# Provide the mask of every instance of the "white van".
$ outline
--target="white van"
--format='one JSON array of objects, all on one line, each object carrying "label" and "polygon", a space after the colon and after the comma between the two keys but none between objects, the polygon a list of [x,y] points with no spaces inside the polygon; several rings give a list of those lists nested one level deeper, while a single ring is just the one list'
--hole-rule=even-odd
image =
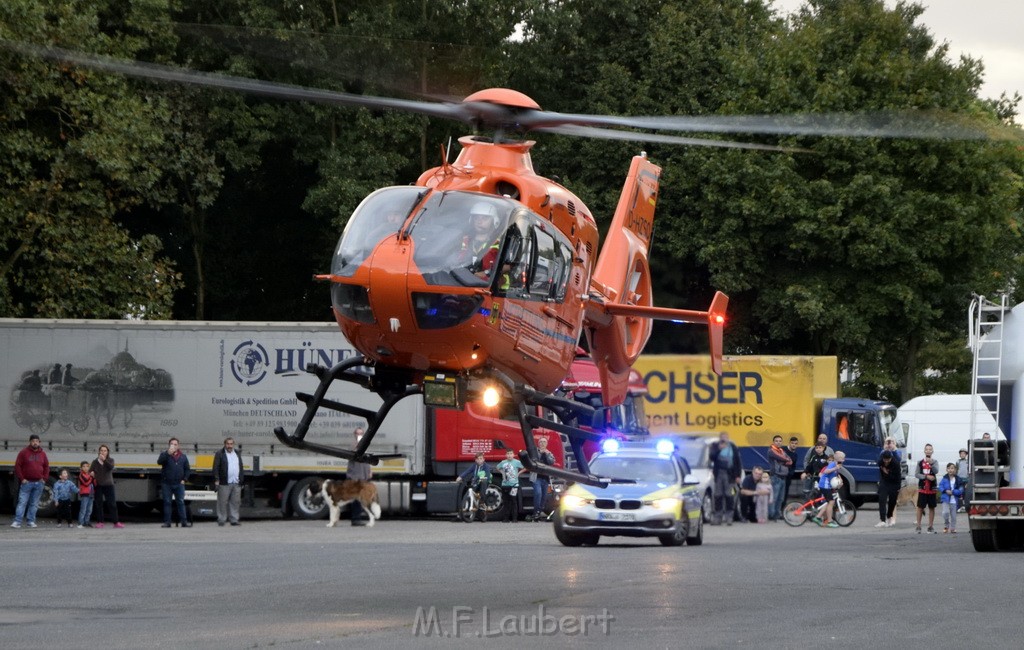
[{"label": "white van", "polygon": [[[912,478],[918,460],[922,457],[925,443],[934,447],[933,456],[939,462],[944,473],[946,463],[958,461],[960,448],[966,449],[971,429],[971,395],[930,395],[913,398],[898,408],[898,416],[903,428],[906,444],[905,455]],[[1005,439],[981,398],[977,396],[976,427],[979,436],[985,432],[992,433],[996,439]]]}]

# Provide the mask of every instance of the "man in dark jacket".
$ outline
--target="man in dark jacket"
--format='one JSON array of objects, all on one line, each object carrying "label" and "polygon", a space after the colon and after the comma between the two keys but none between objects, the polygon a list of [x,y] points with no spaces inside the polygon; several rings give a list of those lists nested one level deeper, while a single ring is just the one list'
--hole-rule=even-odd
[{"label": "man in dark jacket", "polygon": [[894,525],[894,515],[898,494],[902,485],[902,475],[901,464],[898,457],[891,451],[887,449],[881,453],[878,463],[880,478],[877,489],[880,521],[875,527],[890,527]]},{"label": "man in dark jacket", "polygon": [[727,525],[731,525],[734,517],[734,510],[735,506],[733,496],[734,487],[740,483],[743,471],[742,464],[737,446],[729,440],[728,433],[720,433],[719,444],[712,446],[709,452],[709,465],[712,471],[713,477],[715,500],[715,516],[712,523],[720,524],[724,520]]},{"label": "man in dark jacket", "polygon": [[782,446],[783,439],[782,435],[775,435],[767,454],[769,465],[770,478],[773,490],[773,499],[769,505],[768,518],[773,521],[780,520],[785,502],[786,492],[786,483],[793,461]]},{"label": "man in dark jacket", "polygon": [[240,454],[235,450],[233,438],[229,437],[224,440],[224,447],[215,454],[212,469],[217,497],[217,520],[219,526],[224,526],[229,519],[231,527],[240,525],[239,517],[241,488],[243,481],[243,467]]},{"label": "man in dark jacket", "polygon": [[18,453],[14,466],[15,476],[20,486],[14,521],[10,527],[21,528],[23,519],[31,529],[37,527],[36,520],[36,515],[40,498],[49,475],[49,464],[47,455],[41,446],[40,436],[32,434],[29,440],[29,445]]},{"label": "man in dark jacket", "polygon": [[799,438],[791,435],[788,446],[784,450],[788,457],[791,459],[792,463],[789,468],[790,470],[787,476],[784,491],[787,498],[790,493],[790,488],[793,478],[799,474],[803,467],[798,465],[798,452]]},{"label": "man in dark jacket", "polygon": [[158,463],[161,467],[161,477],[163,496],[163,510],[164,520],[163,527],[167,528],[171,526],[171,504],[172,498],[176,498],[179,518],[182,527],[190,527],[184,503],[185,483],[190,475],[190,466],[187,457],[179,448],[179,442],[177,438],[170,438],[167,449],[158,456]]}]

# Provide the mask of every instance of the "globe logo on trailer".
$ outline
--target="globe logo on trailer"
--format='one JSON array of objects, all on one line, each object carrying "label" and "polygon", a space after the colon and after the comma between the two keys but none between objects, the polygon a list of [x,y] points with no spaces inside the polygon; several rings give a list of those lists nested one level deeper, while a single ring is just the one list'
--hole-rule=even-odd
[{"label": "globe logo on trailer", "polygon": [[230,366],[236,380],[248,386],[256,384],[266,376],[269,363],[269,357],[265,348],[261,345],[250,340],[241,343],[233,351]]}]

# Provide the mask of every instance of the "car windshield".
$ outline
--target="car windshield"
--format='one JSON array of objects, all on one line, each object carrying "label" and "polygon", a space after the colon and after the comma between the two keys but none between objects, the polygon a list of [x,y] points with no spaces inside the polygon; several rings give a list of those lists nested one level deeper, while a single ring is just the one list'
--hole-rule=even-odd
[{"label": "car windshield", "polygon": [[688,465],[692,468],[705,468],[707,465],[706,455],[707,445],[704,440],[680,440],[676,446],[676,453],[685,459]]},{"label": "car windshield", "polygon": [[605,455],[596,457],[590,464],[591,471],[596,475],[616,479],[622,479],[648,483],[672,483],[677,481],[677,477],[672,460],[667,457],[629,457]]}]

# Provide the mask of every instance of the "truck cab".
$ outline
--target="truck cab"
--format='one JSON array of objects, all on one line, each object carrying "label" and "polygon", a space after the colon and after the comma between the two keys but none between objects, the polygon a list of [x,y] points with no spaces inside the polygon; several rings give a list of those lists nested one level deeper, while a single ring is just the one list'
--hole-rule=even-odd
[{"label": "truck cab", "polygon": [[[885,439],[890,436],[896,439],[898,449],[904,445],[903,434],[896,407],[886,402],[853,398],[832,398],[822,400],[820,432],[828,436],[829,444],[835,451],[842,451],[847,455],[842,472],[849,495],[859,497],[876,494],[879,479],[878,460]],[[901,450],[903,475],[907,472],[907,460],[905,450]]]}]

